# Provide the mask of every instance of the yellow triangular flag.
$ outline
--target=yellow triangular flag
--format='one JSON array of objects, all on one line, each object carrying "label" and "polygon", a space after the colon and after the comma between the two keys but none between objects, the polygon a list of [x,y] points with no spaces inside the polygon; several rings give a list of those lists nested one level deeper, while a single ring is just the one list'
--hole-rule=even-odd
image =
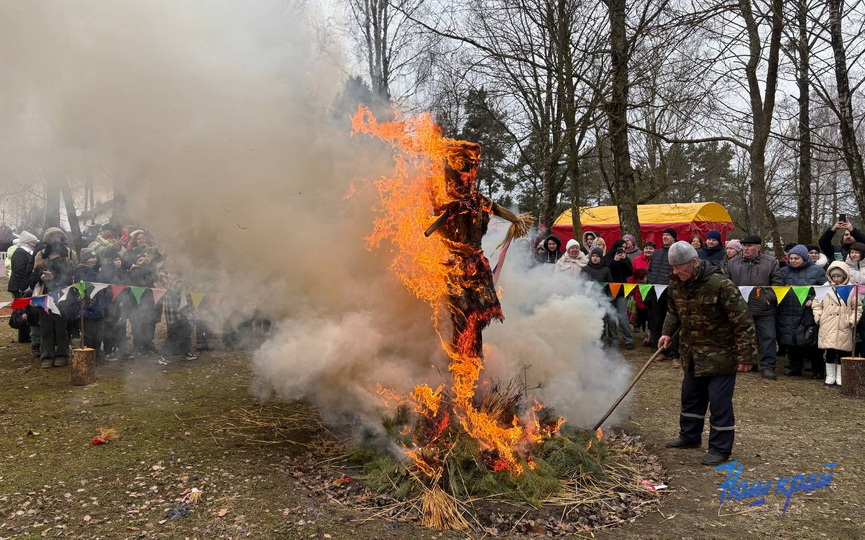
[{"label": "yellow triangular flag", "polygon": [[775,293],[777,301],[779,305],[783,299],[790,290],[792,286],[772,286],[771,288]]},{"label": "yellow triangular flag", "polygon": [[195,309],[197,309],[202,301],[204,294],[199,292],[190,292],[189,294],[192,301],[192,303]]},{"label": "yellow triangular flag", "polygon": [[623,289],[624,287],[624,296],[626,297],[631,294],[633,290],[637,285],[638,284],[624,284]]}]

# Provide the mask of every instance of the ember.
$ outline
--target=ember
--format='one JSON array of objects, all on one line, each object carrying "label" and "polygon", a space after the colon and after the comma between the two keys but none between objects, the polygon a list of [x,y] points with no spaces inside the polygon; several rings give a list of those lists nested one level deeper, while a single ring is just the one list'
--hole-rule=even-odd
[{"label": "ember", "polygon": [[[493,321],[504,318],[488,260],[482,252],[481,241],[492,213],[512,222],[509,238],[524,236],[533,219],[528,215],[516,216],[478,192],[475,179],[482,152],[478,144],[445,138],[429,115],[379,124],[368,109],[360,108],[353,120],[353,132],[373,135],[395,147],[396,175],[375,182],[381,196],[382,214],[376,221],[369,243],[372,249],[387,239],[396,246],[392,267],[405,285],[433,308],[433,320],[444,351],[448,354],[452,382],[448,388],[417,385],[409,397],[398,397],[383,389],[379,391],[391,403],[410,403],[417,418],[410,437],[400,439],[421,473],[434,480],[442,476],[444,459],[459,437],[466,435],[474,441],[477,456],[489,470],[522,474],[536,446],[558,433],[563,420],[540,414],[544,406],[527,407],[522,389],[509,388],[504,392],[476,393],[483,365],[483,329]],[[451,339],[445,339],[442,322],[450,322]]]}]

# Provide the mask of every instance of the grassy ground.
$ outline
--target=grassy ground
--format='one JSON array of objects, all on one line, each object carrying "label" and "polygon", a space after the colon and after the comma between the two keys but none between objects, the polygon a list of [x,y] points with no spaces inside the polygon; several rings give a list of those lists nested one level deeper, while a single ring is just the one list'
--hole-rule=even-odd
[{"label": "grassy ground", "polygon": [[[4,321],[0,325],[0,538],[352,538],[357,539],[464,538],[456,533],[439,533],[385,520],[358,522],[359,512],[332,501],[312,484],[332,482],[330,478],[298,480],[291,465],[298,459],[318,460],[316,449],[281,443],[271,427],[246,424],[241,430],[224,429],[260,407],[247,390],[250,380],[249,359],[246,353],[208,352],[192,362],[173,357],[163,366],[150,356],[99,366],[99,383],[83,388],[70,386],[68,369],[41,370],[26,345],[14,344],[14,334]],[[769,496],[767,504],[750,510],[742,503],[719,506],[717,485],[726,475],[697,463],[705,450],[666,450],[662,442],[676,435],[680,372],[660,363],[652,367],[638,386],[624,429],[644,435],[669,471],[671,491],[663,496],[660,510],[634,523],[599,533],[602,538],[722,538],[752,536],[779,538],[857,538],[863,535],[863,429],[865,402],[840,396],[839,392],[806,379],[766,381],[752,374],[738,377],[735,403],[738,427],[734,458],[745,466],[744,478],[753,481],[824,470],[823,461],[839,462],[830,489],[794,495],[785,516],[781,514],[782,496]],[[302,442],[313,441],[318,426],[312,420],[289,433],[282,429],[280,435]],[[298,404],[267,407],[267,415],[309,415],[306,407]],[[116,429],[119,439],[97,447],[90,443],[103,426]],[[200,502],[184,507],[180,499],[194,487],[203,493]],[[646,350],[625,352],[636,368],[647,357]]]}]

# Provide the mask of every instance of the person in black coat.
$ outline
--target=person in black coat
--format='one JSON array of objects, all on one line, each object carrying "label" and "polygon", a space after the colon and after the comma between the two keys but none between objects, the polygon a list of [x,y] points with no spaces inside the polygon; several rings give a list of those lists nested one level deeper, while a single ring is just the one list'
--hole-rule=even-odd
[{"label": "person in black coat", "polygon": [[[59,315],[43,308],[39,314],[40,318],[41,340],[41,368],[62,367],[68,365],[69,349],[69,344],[68,318],[63,314],[62,309]],[[42,253],[42,260],[34,269],[30,282],[32,289],[40,286],[45,294],[59,291],[72,284],[74,269],[68,258],[68,250],[64,244],[49,244]]]},{"label": "person in black coat", "polygon": [[[153,294],[142,294],[138,306],[134,306],[129,319],[132,327],[133,344],[138,354],[144,356],[159,353],[154,343],[156,323],[161,319],[162,304],[155,304]],[[151,257],[142,252],[137,257],[128,272],[129,284],[135,287],[153,288],[157,279],[157,273],[156,264]]]},{"label": "person in black coat", "polygon": [[[103,289],[97,293],[85,292],[83,315],[84,321],[84,345],[95,350],[97,360],[101,361],[104,357],[102,347],[104,336],[104,319],[107,313],[107,299],[110,291]],[[75,270],[74,283],[82,281],[93,283],[98,282],[99,270],[99,254],[95,249],[85,248],[80,251],[79,258],[80,264]]]},{"label": "person in black coat", "polygon": [[[786,376],[801,376],[805,357],[811,361],[813,378],[823,378],[822,356],[816,346],[800,346],[796,344],[795,337],[798,326],[804,317],[810,316],[812,321],[811,306],[814,293],[810,293],[804,304],[800,304],[795,294],[791,291],[787,294],[779,305],[776,314],[776,322],[778,343],[786,347],[789,366]],[[788,251],[788,264],[781,271],[784,281],[784,285],[795,286],[815,286],[822,285],[826,279],[823,269],[812,263],[807,247],[803,245],[796,245]]]},{"label": "person in black coat", "polygon": [[[23,231],[19,237],[19,247],[14,251],[10,262],[11,268],[11,274],[7,286],[7,291],[11,293],[15,299],[25,297],[29,295],[30,287],[29,282],[33,272],[34,262],[34,250],[38,241],[36,237],[27,231]],[[18,343],[31,343],[29,325],[22,325],[18,330]]]},{"label": "person in black coat", "polygon": [[[549,234],[539,245],[537,260],[541,263],[554,265],[563,254],[561,247],[561,240],[557,234]],[[543,251],[541,251],[540,247],[543,247]]]},{"label": "person in black coat", "polygon": [[727,252],[721,242],[721,236],[720,231],[712,229],[708,232],[704,247],[698,250],[698,257],[701,259],[713,262],[720,266]]},{"label": "person in black coat", "polygon": [[[583,269],[581,273],[586,278],[591,281],[602,283],[609,283],[613,281],[611,270],[603,263],[603,250],[598,247],[591,249],[589,256],[589,262]],[[605,310],[605,314],[603,318],[604,328],[603,326],[602,338],[604,342],[613,346],[617,346],[617,335],[615,331],[615,321],[612,316],[610,310]],[[610,296],[609,292],[605,288],[605,295]]]},{"label": "person in black coat", "polygon": [[[604,256],[604,264],[609,268],[611,275],[611,282],[624,284],[633,273],[633,268],[632,263],[624,249],[625,242],[622,238],[614,242],[609,252]],[[623,294],[612,299],[613,306],[617,313],[617,317],[618,325],[621,330],[624,337],[625,345],[626,349],[633,349],[633,336],[631,331],[627,313],[627,298]],[[612,341],[617,344],[618,338],[614,324],[611,329],[614,337]]]},{"label": "person in black coat", "polygon": [[[663,231],[662,239],[663,247],[654,251],[647,272],[647,283],[654,284],[667,285],[672,273],[672,267],[669,262],[668,252],[670,248],[677,239],[676,229],[668,228]],[[654,294],[648,298],[649,314],[649,325],[652,343],[657,343],[661,336],[662,328],[668,309],[667,295],[662,293],[659,299]],[[671,360],[672,367],[681,367],[679,359],[679,338],[675,335],[669,347],[664,350],[663,355]]]},{"label": "person in black coat", "polygon": [[[848,221],[838,221],[831,227],[825,231],[818,241],[819,246],[828,259],[829,264],[837,259],[843,261],[848,257],[850,248],[854,242],[860,242],[865,243],[865,236]],[[835,234],[839,229],[844,231],[840,245],[834,246],[832,242]]]},{"label": "person in black coat", "polygon": [[[128,289],[123,291],[115,298],[112,290],[109,288],[102,292],[106,294],[106,312],[103,328],[103,347],[107,361],[115,361],[120,356],[126,354],[126,322],[130,313],[130,305],[134,300]],[[118,251],[109,251],[106,257],[106,249],[103,253],[103,259],[105,263],[101,267],[97,276],[97,282],[113,285],[126,285],[128,281],[128,274],[122,263],[122,259]]]}]

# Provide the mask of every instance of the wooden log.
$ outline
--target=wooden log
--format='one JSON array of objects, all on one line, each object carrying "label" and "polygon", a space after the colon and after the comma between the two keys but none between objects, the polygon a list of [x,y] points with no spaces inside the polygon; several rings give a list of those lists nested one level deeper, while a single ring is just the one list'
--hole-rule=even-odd
[{"label": "wooden log", "polygon": [[845,357],[841,359],[841,374],[842,378],[841,393],[849,396],[862,398],[865,397],[865,358],[861,357]]},{"label": "wooden log", "polygon": [[84,386],[96,382],[95,363],[95,350],[91,348],[72,349],[71,360],[71,384],[77,386]]}]

